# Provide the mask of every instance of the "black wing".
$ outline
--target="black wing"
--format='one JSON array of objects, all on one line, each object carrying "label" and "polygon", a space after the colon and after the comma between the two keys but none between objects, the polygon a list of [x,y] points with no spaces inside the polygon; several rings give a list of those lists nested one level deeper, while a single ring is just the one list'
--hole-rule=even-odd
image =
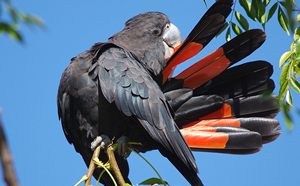
[{"label": "black wing", "polygon": [[141,64],[134,55],[125,49],[115,45],[105,50],[98,49],[96,59],[98,60],[93,64],[89,71],[90,74],[100,82],[100,88],[105,98],[111,103],[115,102],[117,108],[127,116],[137,117],[140,123],[147,132],[154,140],[161,153],[168,158],[187,179],[192,185],[200,184],[201,182],[197,175],[198,169],[194,158],[187,144],[181,134],[173,119],[168,107],[168,104],[160,88]]},{"label": "black wing", "polygon": [[[118,108],[119,112],[123,114],[122,119],[128,120],[132,123],[138,122],[143,127],[139,130],[145,130],[151,137],[150,146],[142,147],[142,151],[152,150],[154,146],[159,149],[161,153],[169,159],[174,165],[186,178],[192,185],[203,185],[197,175],[198,169],[194,158],[188,146],[175,123],[168,108],[168,104],[162,92],[151,76],[132,54],[124,48],[115,45],[111,43],[101,43],[93,46],[90,50],[79,55],[73,61],[66,69],[63,74],[60,85],[58,95],[58,106],[59,116],[62,120],[62,124],[66,137],[70,143],[74,144],[76,151],[82,155],[87,165],[92,155],[92,151],[89,149],[91,141],[98,135],[105,134],[99,131],[99,125],[104,125],[107,123],[99,121],[99,114],[104,107],[99,104],[103,95],[108,104]],[[131,138],[132,134],[129,139],[138,143],[139,139]],[[127,176],[128,170],[127,163],[124,163]],[[109,134],[111,137],[115,134]],[[111,129],[112,131],[117,129]]]},{"label": "black wing", "polygon": [[[88,71],[92,65],[94,55],[93,51],[89,50],[80,54],[76,57],[72,59],[72,61],[65,70],[62,75],[59,87],[57,99],[59,117],[61,120],[64,133],[69,143],[73,143],[76,151],[81,154],[87,166],[89,165],[93,153],[90,147],[91,142],[98,134],[98,113],[99,93],[98,82],[93,80]],[[126,159],[116,153],[115,155],[120,169],[124,178],[127,183],[131,183],[128,178],[129,170],[128,164]],[[111,180],[111,179],[107,174],[103,174],[101,178],[100,182],[107,186],[114,185]],[[104,162],[108,161],[105,153],[100,153],[100,159]],[[95,179],[101,174],[101,169],[96,169],[94,173]],[[98,47],[105,45],[99,43]]]}]

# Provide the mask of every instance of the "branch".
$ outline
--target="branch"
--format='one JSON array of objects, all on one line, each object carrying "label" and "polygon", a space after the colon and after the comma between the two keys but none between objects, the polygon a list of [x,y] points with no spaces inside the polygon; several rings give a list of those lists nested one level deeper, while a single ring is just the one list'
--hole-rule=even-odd
[{"label": "branch", "polygon": [[84,186],[90,186],[91,184],[91,182],[90,184],[91,180],[95,167],[96,167],[94,162],[93,160],[97,157],[99,157],[101,147],[99,146],[94,150],[93,157],[91,159],[87,174],[85,175],[89,178],[88,179],[85,183]]},{"label": "branch", "polygon": [[9,151],[4,132],[2,128],[1,117],[1,109],[0,112],[0,155],[2,166],[4,178],[8,186],[17,186],[19,185],[17,180],[12,162],[13,161]]},{"label": "branch", "polygon": [[110,166],[113,172],[116,177],[117,181],[118,181],[119,185],[123,186],[125,183],[124,179],[121,173],[117,163],[115,157],[114,153],[111,147],[108,147],[107,150],[107,154],[109,158],[109,160]]}]

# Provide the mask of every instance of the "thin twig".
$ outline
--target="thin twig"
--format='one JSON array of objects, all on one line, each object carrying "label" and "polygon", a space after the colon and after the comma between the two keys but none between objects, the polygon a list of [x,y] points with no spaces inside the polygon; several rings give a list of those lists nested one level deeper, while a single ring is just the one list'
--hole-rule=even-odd
[{"label": "thin twig", "polygon": [[1,108],[0,111],[0,155],[2,166],[4,179],[6,182],[8,186],[18,186],[19,184],[17,180],[13,165],[12,161],[13,161],[9,151],[4,132],[2,128],[1,117]]},{"label": "thin twig", "polygon": [[91,184],[91,179],[96,166],[95,165],[93,160],[97,157],[98,158],[99,156],[101,147],[99,146],[94,150],[93,157],[91,159],[87,174],[86,175],[88,178],[88,180],[86,181],[84,186],[90,186]]},{"label": "thin twig", "polygon": [[123,186],[125,183],[125,181],[121,173],[117,163],[115,157],[114,153],[111,147],[108,147],[107,150],[107,154],[109,158],[110,168],[111,166],[112,171],[114,174],[120,186]]},{"label": "thin twig", "polygon": [[163,180],[159,173],[158,172],[152,165],[151,163],[147,161],[144,157],[134,150],[130,148],[128,149],[133,152],[143,159],[155,172],[158,176],[161,181],[164,185],[165,186],[166,186],[166,182],[164,181]]}]

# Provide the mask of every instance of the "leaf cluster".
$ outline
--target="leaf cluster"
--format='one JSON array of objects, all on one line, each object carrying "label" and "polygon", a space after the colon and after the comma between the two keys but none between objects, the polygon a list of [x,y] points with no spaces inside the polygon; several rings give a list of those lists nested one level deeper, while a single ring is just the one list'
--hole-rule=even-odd
[{"label": "leaf cluster", "polygon": [[[10,0],[0,0],[0,34],[6,33],[7,34],[13,39],[14,39],[20,42],[23,42],[23,38],[20,33],[19,28],[20,23],[24,23],[28,26],[30,27],[35,26],[44,27],[43,21],[38,17],[36,16],[24,13],[16,8],[11,4]],[[3,17],[3,13],[9,15],[7,16],[11,19],[4,22]]]},{"label": "leaf cluster", "polygon": [[[293,106],[292,95],[291,97],[290,87],[295,91],[299,93],[300,93],[300,84],[296,77],[300,75],[300,27],[299,27],[295,29],[294,36],[294,41],[290,47],[290,51],[285,52],[281,57],[279,61],[279,68],[283,68],[280,77],[280,88],[278,97],[280,105],[283,109],[288,126],[289,129],[293,128],[292,127],[292,123],[291,118],[289,114],[290,108],[290,106]],[[284,105],[284,101],[286,101],[285,103]]]},{"label": "leaf cluster", "polygon": [[[233,10],[231,14],[231,19],[225,24],[221,30],[217,35],[217,36],[226,30],[226,34],[225,37],[228,42],[231,38],[231,30],[237,35],[241,34],[242,32],[250,29],[248,20],[253,20],[251,21],[259,22],[265,31],[267,21],[268,22],[272,18],[277,10],[277,14],[278,22],[284,31],[286,31],[288,35],[290,35],[289,30],[290,26],[293,29],[294,24],[291,20],[291,12],[294,11],[293,6],[297,6],[293,0],[280,1],[276,1],[273,5],[270,4],[271,0],[252,0],[251,2],[248,0],[239,0],[238,3],[236,1],[234,4]],[[249,19],[248,19],[241,13],[236,10],[237,4],[242,7],[246,14]],[[233,16],[234,16],[238,24],[233,22]],[[286,14],[284,10],[286,10]]]}]

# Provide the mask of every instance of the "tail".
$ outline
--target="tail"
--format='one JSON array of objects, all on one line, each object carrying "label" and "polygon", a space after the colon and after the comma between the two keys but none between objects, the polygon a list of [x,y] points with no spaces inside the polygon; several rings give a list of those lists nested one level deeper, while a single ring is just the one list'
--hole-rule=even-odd
[{"label": "tail", "polygon": [[175,77],[165,81],[161,85],[166,97],[174,112],[175,116],[175,121],[188,144],[193,151],[200,151],[217,152],[235,154],[249,154],[257,152],[261,149],[263,144],[271,142],[278,138],[281,132],[277,131],[280,129],[278,120],[273,119],[280,110],[277,97],[271,94],[275,87],[273,80],[270,78],[273,72],[273,68],[271,64],[265,61],[256,61],[247,63],[232,68],[228,68],[248,55],[249,55],[259,47],[265,40],[266,36],[264,32],[258,29],[254,29],[243,33],[225,44],[211,54],[197,62]]},{"label": "tail", "polygon": [[280,129],[279,122],[273,118],[276,116],[280,109],[276,96],[270,94],[275,87],[273,81],[270,77],[273,71],[272,65],[264,61],[255,61],[231,68],[226,70],[217,76],[209,80],[206,86],[201,86],[194,89],[184,87],[165,92],[166,97],[175,114],[175,121],[179,127],[182,134],[190,147],[194,151],[199,151],[214,152],[236,154],[249,154],[257,152],[261,149],[263,144],[271,142],[278,138],[280,134],[279,129]]}]

